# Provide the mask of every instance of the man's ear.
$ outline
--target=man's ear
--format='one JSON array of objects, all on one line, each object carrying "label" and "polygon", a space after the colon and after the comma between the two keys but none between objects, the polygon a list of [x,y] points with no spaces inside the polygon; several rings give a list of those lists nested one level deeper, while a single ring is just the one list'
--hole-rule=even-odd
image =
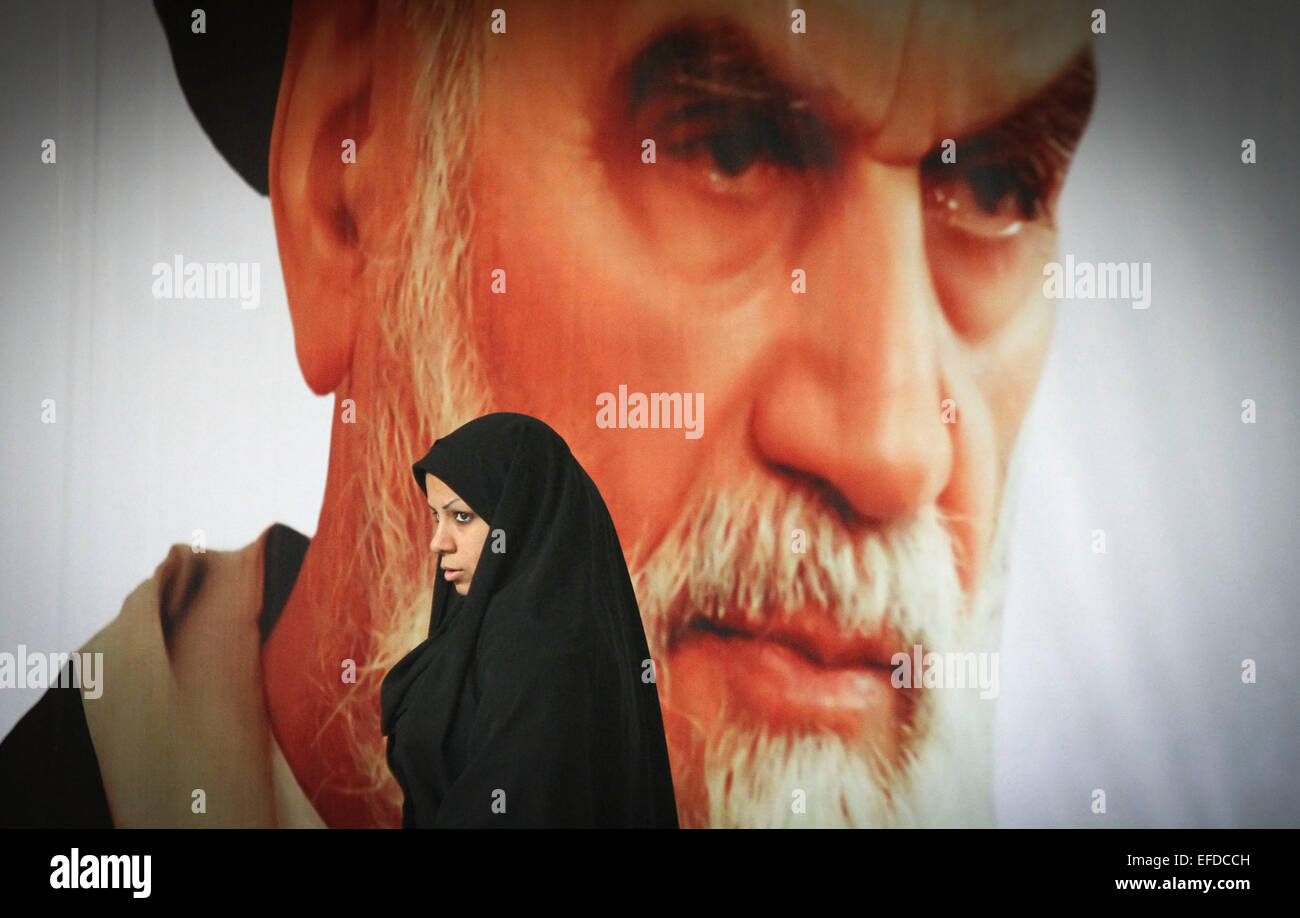
[{"label": "man's ear", "polygon": [[384,244],[364,234],[396,222],[384,210],[398,206],[386,188],[370,188],[375,173],[383,169],[382,152],[367,157],[367,145],[383,112],[371,108],[380,46],[375,0],[344,0],[330,3],[295,3],[269,153],[269,190],[283,275],[294,329],[296,353],[307,385],[318,395],[333,392],[349,371],[365,294],[361,281],[368,251],[383,253]]}]

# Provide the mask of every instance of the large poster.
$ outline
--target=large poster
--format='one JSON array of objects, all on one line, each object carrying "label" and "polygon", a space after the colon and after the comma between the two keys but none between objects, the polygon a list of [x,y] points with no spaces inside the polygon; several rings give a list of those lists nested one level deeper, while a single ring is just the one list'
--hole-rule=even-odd
[{"label": "large poster", "polygon": [[404,806],[379,721],[381,681],[427,634],[439,565],[427,503],[410,470],[436,439],[490,411],[529,414],[558,432],[601,493],[624,551],[650,654],[640,678],[658,697],[681,827],[1294,826],[1298,821],[1296,435],[1296,77],[1293,6],[1002,2],[323,2],[15,5],[5,40],[4,222],[5,510],[0,647],[0,824],[12,827],[398,827]]}]

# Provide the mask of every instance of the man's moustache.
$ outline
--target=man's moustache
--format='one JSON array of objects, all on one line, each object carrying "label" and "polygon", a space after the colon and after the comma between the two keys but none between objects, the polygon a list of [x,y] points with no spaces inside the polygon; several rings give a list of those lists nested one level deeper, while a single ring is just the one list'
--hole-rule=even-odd
[{"label": "man's moustache", "polygon": [[938,512],[899,523],[893,529],[851,533],[831,510],[798,492],[768,488],[711,491],[698,500],[695,511],[678,520],[632,573],[652,647],[667,652],[698,623],[715,623],[755,632],[777,630],[812,607],[833,619],[844,639],[874,640],[886,633],[905,647],[946,631],[939,620],[957,611],[922,601],[927,594],[921,575],[957,579],[955,557]]}]

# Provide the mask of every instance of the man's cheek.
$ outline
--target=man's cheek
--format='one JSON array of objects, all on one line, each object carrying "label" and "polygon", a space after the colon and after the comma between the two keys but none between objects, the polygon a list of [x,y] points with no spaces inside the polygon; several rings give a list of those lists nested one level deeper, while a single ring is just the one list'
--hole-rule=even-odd
[{"label": "man's cheek", "polygon": [[687,440],[682,431],[674,429],[644,430],[600,429],[595,426],[595,404],[593,399],[589,413],[575,423],[575,436],[569,440],[575,454],[597,482],[618,528],[625,551],[631,554],[634,550],[647,553],[656,547],[674,524],[690,509],[686,496],[693,494],[704,464],[702,440]]},{"label": "man's cheek", "polygon": [[1032,308],[1042,300],[1034,295],[1040,291],[1043,265],[1053,256],[1056,234],[1038,225],[1027,225],[1018,236],[997,240],[980,239],[931,221],[927,225],[926,246],[932,284],[947,320],[955,332],[968,342],[981,342],[999,333],[1018,318],[1026,308]]},{"label": "man's cheek", "polygon": [[1014,320],[1005,325],[998,334],[982,341],[972,349],[973,379],[986,404],[1004,462],[1015,443],[1039,382],[1049,349],[1058,306],[1033,287],[1020,305]]}]

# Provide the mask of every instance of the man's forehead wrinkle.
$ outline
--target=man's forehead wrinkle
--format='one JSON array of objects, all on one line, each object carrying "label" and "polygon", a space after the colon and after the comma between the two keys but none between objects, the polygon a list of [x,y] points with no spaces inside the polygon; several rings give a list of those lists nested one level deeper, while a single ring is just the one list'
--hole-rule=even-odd
[{"label": "man's forehead wrinkle", "polygon": [[903,37],[896,61],[896,65],[892,81],[889,100],[884,109],[885,114],[882,120],[883,125],[889,124],[898,103],[901,85],[917,19],[917,11],[919,0],[913,0],[908,4],[906,20],[903,29]]}]

